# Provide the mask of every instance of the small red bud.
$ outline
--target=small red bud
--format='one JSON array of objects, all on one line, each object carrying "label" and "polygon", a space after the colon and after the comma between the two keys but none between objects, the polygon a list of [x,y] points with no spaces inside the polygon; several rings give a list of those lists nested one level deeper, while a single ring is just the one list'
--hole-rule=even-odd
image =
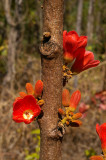
[{"label": "small red bud", "polygon": [[34,94],[34,90],[32,84],[30,83],[26,83],[26,90],[28,94],[29,95],[33,95]]},{"label": "small red bud", "polygon": [[66,124],[68,127],[70,123],[68,122],[70,121],[66,121]]},{"label": "small red bud", "polygon": [[60,107],[58,111],[60,113],[58,114],[65,115],[65,113]]},{"label": "small red bud", "polygon": [[35,85],[35,96],[36,98],[41,96],[42,95],[43,87],[43,82],[40,80],[38,80]]},{"label": "small red bud", "polygon": [[24,92],[19,92],[20,97],[24,98],[27,94]]},{"label": "small red bud", "polygon": [[74,114],[72,118],[76,120],[77,119],[81,118],[82,117],[82,113],[79,112],[79,113]]},{"label": "small red bud", "polygon": [[70,94],[68,90],[66,89],[64,89],[62,93],[62,103],[64,107],[69,107],[70,101]]},{"label": "small red bud", "polygon": [[76,91],[72,94],[70,99],[70,103],[69,107],[73,108],[73,110],[75,110],[81,98],[81,92],[78,90]]}]

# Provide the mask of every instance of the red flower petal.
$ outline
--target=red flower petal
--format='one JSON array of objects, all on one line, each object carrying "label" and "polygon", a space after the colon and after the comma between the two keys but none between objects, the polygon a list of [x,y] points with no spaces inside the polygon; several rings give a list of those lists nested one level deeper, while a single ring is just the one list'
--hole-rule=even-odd
[{"label": "red flower petal", "polygon": [[99,126],[99,124],[96,124],[96,130],[98,134],[101,141],[101,146],[104,153],[106,154],[106,123],[103,123],[103,124]]},{"label": "red flower petal", "polygon": [[80,36],[78,42],[78,47],[84,47],[85,48],[87,44],[87,36]]},{"label": "red flower petal", "polygon": [[70,31],[66,34],[74,37],[72,38],[78,40],[79,37],[76,31]]},{"label": "red flower petal", "polygon": [[101,156],[92,156],[91,155],[90,160],[103,160],[103,157]]},{"label": "red flower petal", "polygon": [[85,53],[77,56],[77,57],[73,65],[72,66],[71,71],[76,73],[80,73],[80,72],[85,70],[89,68],[97,66],[100,62],[101,61],[95,60],[94,61],[94,56],[92,52],[88,51],[85,51]]},{"label": "red flower petal", "polygon": [[88,64],[85,66],[84,66],[82,71],[83,71],[90,68],[95,67],[101,62],[98,60],[94,60],[92,61]]},{"label": "red flower petal", "polygon": [[85,52],[85,48],[87,44],[87,37],[85,36],[81,36],[79,37],[77,33],[75,31],[71,31],[67,33],[67,31],[63,31],[63,42],[64,56],[64,60],[68,63],[70,62],[76,57],[80,54],[82,54],[82,52]]},{"label": "red flower petal", "polygon": [[23,99],[21,97],[17,97],[14,102],[13,105],[14,106],[16,102],[20,99]]}]

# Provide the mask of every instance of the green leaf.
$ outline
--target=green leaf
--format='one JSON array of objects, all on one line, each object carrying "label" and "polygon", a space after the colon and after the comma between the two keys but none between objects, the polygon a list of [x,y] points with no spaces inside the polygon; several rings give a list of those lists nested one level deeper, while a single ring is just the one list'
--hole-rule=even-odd
[{"label": "green leaf", "polygon": [[37,130],[33,130],[32,129],[31,134],[38,134],[39,136],[40,132],[40,129],[35,129]]}]

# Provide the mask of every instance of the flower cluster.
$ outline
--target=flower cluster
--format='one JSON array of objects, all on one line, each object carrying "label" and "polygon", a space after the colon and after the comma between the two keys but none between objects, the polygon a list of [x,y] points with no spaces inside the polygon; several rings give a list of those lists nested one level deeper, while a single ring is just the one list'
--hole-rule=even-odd
[{"label": "flower cluster", "polygon": [[71,98],[69,92],[67,89],[64,89],[62,95],[62,103],[65,108],[65,112],[63,109],[59,108],[59,114],[63,116],[64,116],[59,124],[61,125],[62,124],[67,126],[71,125],[69,126],[77,127],[81,125],[83,123],[79,120],[78,119],[82,117],[82,113],[78,112],[80,113],[74,113],[74,112],[76,109],[81,97],[81,94],[79,90],[75,91],[71,96]]},{"label": "flower cluster", "polygon": [[36,117],[40,115],[41,110],[40,106],[44,104],[43,98],[42,100],[41,97],[43,89],[43,82],[40,80],[38,80],[35,85],[35,89],[33,89],[33,87],[30,83],[26,83],[26,92],[28,93],[22,92],[20,92],[20,97],[17,97],[14,102],[13,105],[13,120],[18,123],[23,122],[27,124],[31,123]]},{"label": "flower cluster", "polygon": [[102,156],[94,156],[90,157],[90,160],[106,160],[106,123],[101,124],[103,125],[96,124],[96,130],[99,136],[101,143],[101,147],[104,155]]},{"label": "flower cluster", "polygon": [[73,61],[74,60],[75,60],[71,68],[71,70],[73,74],[77,74],[89,68],[97,66],[100,62],[99,60],[94,60],[94,56],[92,52],[90,51],[86,51],[85,48],[87,44],[87,37],[85,36],[78,36],[78,35],[75,31],[71,31],[67,33],[67,31],[63,31],[63,44],[64,56],[65,64],[67,64]]}]

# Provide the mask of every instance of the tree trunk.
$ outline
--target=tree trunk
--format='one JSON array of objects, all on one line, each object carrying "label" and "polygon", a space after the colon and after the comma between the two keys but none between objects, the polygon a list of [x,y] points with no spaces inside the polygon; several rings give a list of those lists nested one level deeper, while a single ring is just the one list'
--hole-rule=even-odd
[{"label": "tree trunk", "polygon": [[88,42],[89,46],[92,42],[93,36],[93,29],[94,17],[94,13],[93,15],[94,9],[94,4],[95,0],[89,0],[89,6],[88,13],[88,17],[87,30]]},{"label": "tree trunk", "polygon": [[44,106],[42,107],[43,113],[43,115],[39,122],[41,133],[41,141],[40,156],[40,160],[61,160],[61,147],[62,139],[59,135],[63,136],[62,135],[61,133],[58,129],[58,108],[61,108],[62,96],[62,84],[63,86],[62,79],[62,74],[63,54],[63,35],[62,37],[63,31],[63,1],[65,0],[44,0],[43,7],[43,42],[41,45],[41,49],[40,47],[42,58],[42,79],[44,84],[43,97],[43,98],[45,102]]},{"label": "tree trunk", "polygon": [[77,18],[76,30],[79,35],[81,34],[81,28],[82,16],[83,4],[83,0],[78,0],[78,5]]},{"label": "tree trunk", "polygon": [[4,86],[8,89],[12,91],[13,91],[14,87],[15,73],[16,73],[15,69],[16,53],[17,52],[19,43],[18,44],[19,40],[18,42],[19,38],[19,32],[17,28],[19,27],[13,27],[11,26],[9,31],[8,40],[8,56],[7,71],[8,71],[6,76],[5,77],[3,82],[3,86]]},{"label": "tree trunk", "polygon": [[11,94],[14,90],[14,86],[16,70],[15,68],[16,63],[16,59],[17,55],[20,50],[21,34],[21,28],[22,16],[22,12],[23,0],[16,0],[15,3],[16,6],[14,12],[14,16],[11,15],[11,1],[9,0],[5,0],[3,4],[4,4],[5,13],[7,21],[9,26],[8,41],[8,54],[7,69],[7,73],[5,77],[4,76],[3,85],[3,89],[4,87],[8,90],[3,90],[2,93],[2,97],[3,97],[9,92],[11,92]]},{"label": "tree trunk", "polygon": [[100,0],[96,1],[98,2],[98,8],[97,13],[96,17],[97,15],[96,26],[96,34],[99,39],[100,39],[100,31],[101,27],[100,29],[101,25],[101,15],[102,7],[101,6],[102,4]]}]

